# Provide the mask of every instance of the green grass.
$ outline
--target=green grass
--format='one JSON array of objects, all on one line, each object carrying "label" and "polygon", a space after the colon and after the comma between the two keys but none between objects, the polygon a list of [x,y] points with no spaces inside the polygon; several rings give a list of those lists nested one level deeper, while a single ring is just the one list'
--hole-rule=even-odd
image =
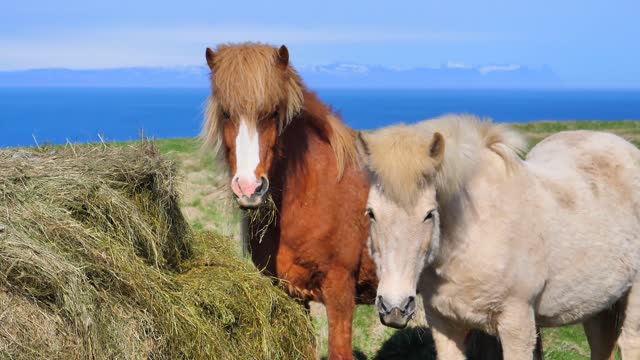
[{"label": "green grass", "polygon": [[162,139],[156,140],[156,144],[161,152],[166,153],[188,153],[193,154],[200,150],[201,146],[197,138],[172,138],[170,139]]},{"label": "green grass", "polygon": [[228,188],[228,178],[226,170],[211,150],[202,148],[198,139],[194,138],[176,138],[172,139],[161,139],[154,141],[161,152],[171,159],[175,161],[182,174],[182,183],[181,190],[183,210],[195,230],[213,230],[229,236],[237,236],[237,232],[239,220],[239,212],[233,204]]},{"label": "green grass", "polygon": [[545,354],[545,359],[556,360],[576,360],[589,358],[589,347],[581,325],[577,325],[559,328],[549,329],[543,329],[543,339]]},{"label": "green grass", "polygon": [[[183,172],[183,208],[197,214],[191,221],[193,227],[199,229],[222,229],[234,235],[238,228],[238,214],[233,205],[225,196],[228,192],[227,175],[224,169],[210,153],[201,150],[198,141],[192,138],[166,139],[156,141],[159,149],[177,162]],[[424,357],[428,359],[432,350],[428,332],[421,328],[412,328],[399,331],[381,326],[375,310],[372,306],[358,306],[355,312],[353,326],[353,349],[358,358],[400,359]],[[640,121],[541,121],[513,125],[528,137],[532,146],[547,136],[559,131],[572,130],[591,130],[610,131],[623,137],[640,146]],[[568,326],[566,327],[543,330],[543,341],[546,359],[557,360],[587,359],[589,355],[588,345],[581,326]],[[322,307],[312,311],[313,319],[317,334],[319,355],[324,358],[327,354],[327,322]],[[210,192],[219,192],[219,196],[210,199]]]},{"label": "green grass", "polygon": [[640,121],[634,120],[608,121],[588,120],[583,121],[538,121],[523,123],[517,123],[512,125],[521,131],[537,134],[542,133],[550,133],[571,130],[586,130],[609,131],[613,131],[628,130],[636,132],[640,132]]},{"label": "green grass", "polygon": [[530,146],[532,146],[546,137],[552,134],[560,131],[579,130],[588,130],[612,132],[621,136],[635,144],[636,146],[640,146],[640,121],[631,120],[611,121],[604,121],[593,120],[589,121],[541,121],[513,124],[513,126],[527,136],[530,141]]}]

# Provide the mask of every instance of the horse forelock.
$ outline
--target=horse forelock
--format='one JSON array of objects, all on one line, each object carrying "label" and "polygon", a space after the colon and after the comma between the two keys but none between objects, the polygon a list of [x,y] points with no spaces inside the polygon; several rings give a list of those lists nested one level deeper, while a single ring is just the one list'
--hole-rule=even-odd
[{"label": "horse forelock", "polygon": [[219,148],[221,139],[221,130],[223,122],[222,116],[225,111],[233,115],[244,115],[246,120],[256,125],[274,111],[278,111],[278,128],[281,132],[295,116],[301,112],[303,105],[303,87],[299,76],[290,65],[282,66],[277,63],[277,48],[268,45],[252,43],[245,43],[234,45],[221,45],[217,47],[217,53],[211,77],[212,94],[207,101],[205,112],[205,122],[202,132],[202,136],[206,144]]},{"label": "horse forelock", "polygon": [[302,113],[303,108],[310,112],[312,120],[318,122],[316,127],[323,131],[335,154],[339,178],[343,173],[344,169],[348,164],[357,162],[353,132],[319,100],[316,96],[305,89],[299,76],[291,65],[284,67],[277,63],[277,49],[269,45],[250,43],[232,45],[221,45],[217,47],[214,67],[211,74],[212,88],[212,95],[208,98],[204,114],[205,120],[201,134],[204,144],[217,150],[221,147],[222,139],[223,111],[232,114],[245,113],[247,121],[254,122],[262,121],[266,115],[277,109],[279,114],[278,129],[282,132],[292,120]]},{"label": "horse forelock", "polygon": [[403,207],[412,207],[427,180],[435,174],[436,170],[435,162],[428,156],[430,140],[425,133],[417,133],[413,126],[401,124],[395,126],[381,129],[369,134],[365,135],[368,157],[365,165],[369,171],[372,182],[377,185],[382,192],[392,200]]},{"label": "horse forelock", "polygon": [[[367,151],[367,165],[373,181],[377,182],[384,193],[401,206],[408,207],[412,206],[426,184],[431,184],[435,187],[440,199],[445,200],[461,192],[472,175],[482,169],[482,150],[488,150],[498,155],[504,161],[506,169],[510,171],[517,168],[521,161],[518,154],[525,148],[526,142],[522,136],[505,124],[496,124],[488,119],[482,119],[469,115],[447,115],[438,118],[427,120],[411,125],[402,124],[381,129],[365,135]],[[436,131],[443,136],[445,140],[443,161],[438,164],[429,156],[430,146]]]}]

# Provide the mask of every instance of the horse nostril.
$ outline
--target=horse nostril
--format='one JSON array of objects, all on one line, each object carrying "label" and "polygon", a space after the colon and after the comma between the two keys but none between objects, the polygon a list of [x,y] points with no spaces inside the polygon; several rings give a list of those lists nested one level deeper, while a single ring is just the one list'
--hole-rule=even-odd
[{"label": "horse nostril", "polygon": [[260,181],[260,185],[256,188],[255,193],[255,194],[260,196],[264,195],[267,191],[269,186],[269,183],[267,178],[263,176],[261,176]]},{"label": "horse nostril", "polygon": [[379,311],[379,312],[384,313],[389,313],[390,311],[385,305],[383,298],[380,294],[377,298],[377,303]]},{"label": "horse nostril", "polygon": [[415,307],[415,296],[409,296],[405,302],[404,306],[402,308],[402,312],[404,313],[413,312],[413,311]]}]

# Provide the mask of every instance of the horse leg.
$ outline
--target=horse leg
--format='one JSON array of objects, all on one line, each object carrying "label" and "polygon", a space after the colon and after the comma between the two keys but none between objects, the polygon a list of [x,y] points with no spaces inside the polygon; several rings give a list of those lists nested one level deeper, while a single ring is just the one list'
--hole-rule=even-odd
[{"label": "horse leg", "polygon": [[613,360],[616,342],[620,334],[621,324],[618,320],[618,307],[614,305],[612,309],[606,309],[583,323],[584,330],[591,350],[591,360]]},{"label": "horse leg", "polygon": [[437,314],[429,313],[425,306],[425,311],[427,311],[427,317],[436,349],[438,359],[457,360],[465,360],[465,341],[469,330],[465,327],[459,326]]},{"label": "horse leg", "polygon": [[[474,330],[470,332],[466,341],[466,350],[467,358],[471,360],[503,360],[503,354],[502,347],[497,337],[491,336],[478,330]],[[536,344],[534,351],[534,360],[544,360],[542,338],[540,328],[537,326],[536,331],[537,335]]]},{"label": "horse leg", "polygon": [[529,360],[534,359],[534,350],[536,345],[537,335],[534,312],[532,308],[529,304],[519,303],[506,304],[498,320],[498,332],[503,348],[503,355],[505,359],[514,360]]},{"label": "horse leg", "polygon": [[341,269],[339,270],[332,270],[328,272],[322,285],[322,295],[327,313],[329,329],[329,334],[328,343],[330,360],[350,360],[353,358],[352,345],[352,323],[355,304],[355,279],[351,272]]},{"label": "horse leg", "polygon": [[624,313],[620,312],[623,317],[621,334],[618,342],[623,360],[635,360],[640,359],[640,278],[638,278],[630,290],[626,298],[626,305],[624,308]]}]

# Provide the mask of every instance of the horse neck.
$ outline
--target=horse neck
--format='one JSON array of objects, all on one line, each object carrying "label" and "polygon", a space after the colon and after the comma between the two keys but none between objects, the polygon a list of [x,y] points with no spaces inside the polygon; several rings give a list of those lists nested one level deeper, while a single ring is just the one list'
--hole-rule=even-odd
[{"label": "horse neck", "polygon": [[[276,153],[269,178],[276,179],[280,190],[283,191],[285,187],[290,191],[294,189],[300,189],[305,179],[318,170],[314,165],[314,161],[323,156],[334,156],[332,148],[328,141],[326,118],[330,113],[328,107],[321,102],[314,93],[304,91],[305,104],[303,110],[288,125],[280,136]],[[275,196],[276,204],[280,206],[281,196]],[[324,169],[325,174],[331,172]]]},{"label": "horse neck", "polygon": [[[509,169],[502,158],[488,149],[481,154],[477,170],[468,180],[465,185],[460,191],[445,202],[439,202],[440,214],[440,249],[433,264],[437,267],[447,263],[450,259],[458,254],[460,250],[466,248],[469,242],[482,240],[468,235],[472,227],[486,225],[480,223],[479,217],[489,210],[512,205],[505,199],[517,199],[517,191],[527,184],[522,181],[528,181],[527,169],[521,166],[516,169]],[[483,219],[492,218],[483,215]]]}]

